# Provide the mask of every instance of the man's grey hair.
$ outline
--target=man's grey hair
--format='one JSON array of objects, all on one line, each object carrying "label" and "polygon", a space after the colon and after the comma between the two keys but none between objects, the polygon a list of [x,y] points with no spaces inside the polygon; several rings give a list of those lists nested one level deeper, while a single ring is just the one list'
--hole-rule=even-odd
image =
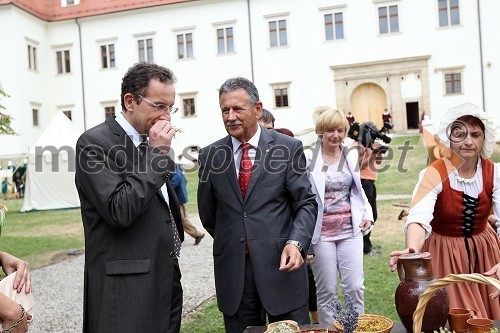
[{"label": "man's grey hair", "polygon": [[231,78],[225,81],[221,86],[219,90],[219,100],[223,93],[230,92],[239,89],[243,89],[247,92],[250,101],[253,106],[257,104],[260,100],[258,91],[254,84],[249,80],[245,78],[241,77],[237,77],[235,78]]}]

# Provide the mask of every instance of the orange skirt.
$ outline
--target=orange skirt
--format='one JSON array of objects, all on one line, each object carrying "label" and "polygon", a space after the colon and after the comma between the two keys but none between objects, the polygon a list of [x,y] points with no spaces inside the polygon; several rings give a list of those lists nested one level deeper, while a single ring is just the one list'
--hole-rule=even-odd
[{"label": "orange skirt", "polygon": [[[436,279],[442,278],[450,274],[464,274],[471,273],[469,267],[469,261],[463,237],[453,237],[445,236],[432,232],[424,244],[422,251],[430,252],[432,257],[433,274]],[[493,301],[489,299],[489,294],[496,290],[495,288],[483,284],[471,283],[458,283],[446,287],[450,303],[450,308],[466,308],[474,311],[475,315],[481,318],[500,319],[500,297]],[[485,231],[473,236],[476,247],[471,239],[467,239],[470,251],[470,263],[473,269],[475,264],[476,272],[483,273],[489,270],[495,265],[500,262],[500,239],[489,225],[488,225]]]}]

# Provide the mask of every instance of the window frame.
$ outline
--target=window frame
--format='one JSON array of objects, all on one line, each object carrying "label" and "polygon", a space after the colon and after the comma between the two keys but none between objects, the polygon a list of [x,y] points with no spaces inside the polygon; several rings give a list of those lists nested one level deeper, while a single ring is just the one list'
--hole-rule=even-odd
[{"label": "window frame", "polygon": [[[457,5],[452,7],[451,1],[454,1],[452,0],[437,0],[437,20],[438,28],[449,28],[454,27],[461,26],[461,21],[460,0],[456,0]],[[446,12],[446,24],[442,25],[441,18],[441,12],[444,10],[440,6],[441,1],[446,1],[446,8],[444,9]],[[452,23],[452,10],[456,10],[457,12],[457,16],[458,22],[456,23]]]},{"label": "window frame", "polygon": [[[194,59],[194,32],[192,31],[178,31],[176,34],[177,57],[177,60],[185,60]],[[180,43],[179,39],[182,35],[182,40]],[[188,35],[190,39],[189,41],[188,39]],[[181,49],[182,51],[182,57],[181,54]]]},{"label": "window frame", "polygon": [[[289,46],[288,39],[288,29],[287,18],[276,18],[268,21],[268,25],[269,47],[272,48],[280,48]],[[273,45],[273,35],[275,35],[276,45]],[[270,26],[273,22],[275,25],[274,29]],[[282,22],[284,22],[284,28],[280,27]]]},{"label": "window frame", "polygon": [[[279,83],[275,83],[271,84],[273,100],[273,108],[276,109],[288,109],[291,107],[290,98],[290,86],[291,86],[290,82],[283,82]],[[286,95],[281,95],[284,97],[281,97],[283,104],[287,103],[285,104],[287,105],[278,105],[277,100],[278,102],[278,98],[277,91],[279,90],[281,91],[286,90]]]},{"label": "window frame", "polygon": [[61,0],[61,7],[71,7],[76,6],[80,4],[80,0]]},{"label": "window frame", "polygon": [[59,48],[55,50],[56,60],[56,71],[57,75],[62,75],[71,74],[71,48]]},{"label": "window frame", "polygon": [[[144,37],[136,39],[137,44],[137,48],[138,62],[154,63],[154,38],[151,36],[144,36]],[[141,49],[143,54],[143,58],[141,58]],[[151,41],[151,45],[148,45],[148,41]],[[143,45],[141,47],[141,43],[142,41]]]},{"label": "window frame", "polygon": [[[99,57],[101,68],[99,69],[104,70],[109,70],[113,68],[116,68],[116,47],[114,42],[108,42],[104,43],[100,43],[99,46]],[[106,61],[106,66],[104,66],[104,65]],[[103,53],[103,49],[104,47],[104,51]],[[112,51],[111,49],[112,46]]]},{"label": "window frame", "polygon": [[[190,93],[185,93],[179,94],[179,95],[181,102],[181,106],[180,104],[181,110],[181,117],[184,118],[194,118],[198,116],[197,111],[197,92],[188,92]],[[192,102],[192,106],[194,110],[191,110],[191,113],[187,114],[185,100],[192,100],[190,99],[194,100]]]},{"label": "window frame", "polygon": [[[110,116],[115,116],[116,114],[116,105],[109,105],[105,104],[103,105],[104,111],[104,119],[106,119]],[[111,111],[112,108],[112,113]]]},{"label": "window frame", "polygon": [[40,127],[40,108],[41,107],[32,105],[31,107],[32,113],[32,126],[35,127]]},{"label": "window frame", "polygon": [[[377,12],[378,31],[378,35],[381,36],[392,35],[401,33],[400,24],[400,17],[401,17],[399,5],[396,3],[385,3],[376,6]],[[397,31],[393,31],[392,22],[392,17],[394,16],[391,12],[391,8],[396,8],[396,14]],[[381,22],[382,18],[380,11],[381,9],[385,9],[386,13],[385,14],[385,24],[384,28],[387,29],[384,33],[382,30],[383,27]]]},{"label": "window frame", "polygon": [[65,113],[63,114],[67,116],[70,121],[72,121],[72,110],[62,110],[63,113]]},{"label": "window frame", "polygon": [[[341,40],[345,39],[345,35],[344,12],[342,11],[333,11],[329,12],[324,12],[323,15],[323,24],[324,36],[324,40],[328,42]],[[341,25],[340,24],[342,35],[341,37],[338,37],[339,32],[337,28],[337,22],[338,22],[336,18],[339,14],[342,16]],[[332,19],[329,25],[330,25],[331,29],[331,34],[332,38],[328,38],[328,26],[327,19],[326,21],[327,16],[331,16]]]},{"label": "window frame", "polygon": [[[447,69],[442,71],[443,89],[443,96],[454,96],[463,95],[464,93],[464,73],[463,68],[449,68]],[[452,88],[450,92],[447,91],[448,83],[447,76],[456,76],[454,75],[459,75],[459,79],[458,82],[460,89],[460,91],[455,91],[456,86],[457,82],[453,77],[451,79]]]},{"label": "window frame", "polygon": [[26,39],[27,41],[28,62],[28,70],[35,72],[38,72],[38,60],[37,51],[39,43],[34,41],[30,39]]},{"label": "window frame", "polygon": [[[228,26],[226,27],[216,27],[215,32],[216,30],[217,50],[217,54],[219,55],[223,55],[235,53],[234,32],[234,26]],[[219,31],[222,31],[223,36],[219,36]],[[231,35],[227,34],[229,29],[231,29]],[[221,51],[221,47],[223,48],[222,53]],[[229,43],[229,40],[231,40],[231,43]],[[230,47],[232,48],[230,51]],[[231,38],[228,37],[230,36]]]}]

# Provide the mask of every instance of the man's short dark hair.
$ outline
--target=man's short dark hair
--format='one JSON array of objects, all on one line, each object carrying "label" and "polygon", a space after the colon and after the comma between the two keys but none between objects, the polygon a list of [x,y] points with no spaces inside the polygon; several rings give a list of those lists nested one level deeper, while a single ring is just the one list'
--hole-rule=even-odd
[{"label": "man's short dark hair", "polygon": [[225,81],[221,86],[219,90],[219,100],[223,93],[230,92],[239,89],[244,89],[247,93],[252,106],[255,106],[260,100],[258,91],[254,84],[249,80],[245,78],[241,77],[237,77],[235,78],[231,78]]},{"label": "man's short dark hair", "polygon": [[140,62],[130,67],[122,79],[121,92],[121,102],[122,110],[126,110],[124,102],[124,94],[131,93],[135,95],[139,94],[143,96],[147,96],[147,88],[152,78],[168,85],[172,85],[176,82],[176,78],[172,71],[165,67],[152,63]]}]

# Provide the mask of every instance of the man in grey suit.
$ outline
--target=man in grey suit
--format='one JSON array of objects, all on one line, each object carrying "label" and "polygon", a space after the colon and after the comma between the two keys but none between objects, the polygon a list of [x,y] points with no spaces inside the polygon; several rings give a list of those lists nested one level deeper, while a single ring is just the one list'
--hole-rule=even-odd
[{"label": "man in grey suit", "polygon": [[273,131],[267,131],[257,124],[263,108],[256,87],[248,80],[240,77],[227,80],[219,89],[219,101],[223,120],[228,136],[202,149],[199,155],[199,170],[198,205],[202,224],[214,239],[213,249],[216,290],[219,309],[223,312],[226,332],[242,333],[247,326],[265,325],[267,313],[269,323],[290,318],[302,324],[308,323],[308,278],[304,259],[312,237],[317,211],[317,205],[305,172],[305,161],[302,145],[300,141]]},{"label": "man in grey suit", "polygon": [[126,332],[179,332],[182,308],[182,291],[178,258],[183,232],[178,202],[168,178],[175,168],[175,162],[167,155],[175,132],[170,122],[170,114],[177,110],[173,106],[175,97],[174,74],[167,68],[153,64],[139,63],[130,68],[123,78],[121,92],[122,112],[82,134],[77,143],[76,174],[75,180],[81,203],[81,211],[85,236],[84,309],[83,332],[95,333]]}]

